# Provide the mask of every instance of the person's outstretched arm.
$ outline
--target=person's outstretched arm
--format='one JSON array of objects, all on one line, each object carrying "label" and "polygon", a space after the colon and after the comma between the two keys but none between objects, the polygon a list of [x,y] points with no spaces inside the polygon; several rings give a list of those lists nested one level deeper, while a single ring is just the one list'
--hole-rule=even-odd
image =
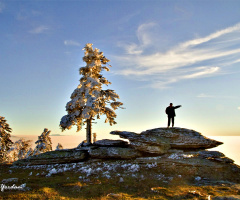
[{"label": "person's outstretched arm", "polygon": [[175,105],[174,109],[180,108],[182,106],[180,105],[176,106]]}]

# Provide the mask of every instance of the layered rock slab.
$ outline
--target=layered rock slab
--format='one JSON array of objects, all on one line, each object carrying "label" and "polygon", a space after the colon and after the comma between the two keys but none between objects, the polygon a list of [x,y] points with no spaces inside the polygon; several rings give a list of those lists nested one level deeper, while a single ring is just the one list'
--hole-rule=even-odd
[{"label": "layered rock slab", "polygon": [[180,175],[185,178],[195,180],[193,179],[199,176],[200,180],[195,181],[200,183],[205,180],[228,180],[240,182],[240,167],[237,165],[235,165],[233,160],[227,157],[223,153],[216,151],[209,151],[205,150],[187,151],[177,150],[174,152],[170,152],[160,156],[152,157],[140,157],[135,159],[135,163],[142,164],[153,163],[161,169],[165,174],[174,175]]},{"label": "layered rock slab", "polygon": [[[84,143],[84,142],[75,149],[66,149],[54,151],[47,152],[36,156],[32,156],[26,159],[16,161],[14,164],[21,165],[19,164],[27,165],[50,164],[61,163],[65,163],[80,162],[89,159],[133,159],[144,156],[149,156],[162,155],[172,153],[179,150],[190,151],[192,150],[197,151],[201,149],[205,149],[215,147],[223,143],[210,139],[203,136],[198,132],[192,130],[180,128],[157,128],[155,129],[148,130],[138,134],[133,132],[121,131],[113,131],[109,134],[118,135],[122,138],[129,140],[130,144],[128,142],[121,140],[107,140],[109,139],[100,140],[89,146]],[[198,153],[204,158],[212,159],[217,156],[218,158],[214,159],[216,161],[217,159],[221,161],[231,162],[227,159],[219,158],[219,156],[216,152],[215,155]]]},{"label": "layered rock slab", "polygon": [[90,147],[89,149],[88,147],[88,152],[91,158],[106,159],[133,159],[142,156],[142,154],[138,151],[132,148],[114,147]]},{"label": "layered rock slab", "polygon": [[216,147],[224,143],[205,137],[200,133],[196,131],[188,129],[182,128],[155,128],[157,129],[153,129],[142,132],[141,135],[148,137],[154,136],[163,137],[169,140],[171,147],[171,148],[180,149],[207,149]]},{"label": "layered rock slab", "polygon": [[133,148],[129,147],[128,142],[120,140],[99,140],[99,141],[89,146],[84,146],[80,148],[70,149],[66,149],[51,151],[30,157],[26,159],[22,159],[14,162],[14,165],[36,165],[55,164],[72,163],[77,162],[81,162],[90,159],[133,159],[142,156],[141,152],[140,152]]},{"label": "layered rock slab", "polygon": [[158,128],[154,129],[148,130],[138,134],[133,132],[121,131],[113,131],[109,134],[118,135],[122,138],[130,140],[130,145],[137,150],[149,153],[162,154],[167,153],[169,149],[181,149],[185,150],[190,149],[206,149],[215,147],[223,143],[203,136],[201,133],[192,130],[181,128]]},{"label": "layered rock slab", "polygon": [[129,147],[128,142],[121,140],[117,140],[103,139],[104,140],[99,140],[92,144],[95,146],[111,147],[128,147],[128,145]]},{"label": "layered rock slab", "polygon": [[54,164],[71,163],[75,162],[79,162],[84,161],[89,158],[89,154],[88,151],[84,150],[70,149],[63,149],[61,150],[51,151],[37,155],[33,156],[28,157],[30,158],[25,159],[21,159],[14,162],[15,165],[37,165]]},{"label": "layered rock slab", "polygon": [[152,135],[153,136],[147,137],[146,137],[143,135],[132,132],[122,131],[113,131],[109,134],[118,135],[122,138],[127,139],[130,141],[130,146],[139,151],[147,153],[156,154],[163,154],[167,152],[170,148],[171,147],[167,139],[166,138]]}]

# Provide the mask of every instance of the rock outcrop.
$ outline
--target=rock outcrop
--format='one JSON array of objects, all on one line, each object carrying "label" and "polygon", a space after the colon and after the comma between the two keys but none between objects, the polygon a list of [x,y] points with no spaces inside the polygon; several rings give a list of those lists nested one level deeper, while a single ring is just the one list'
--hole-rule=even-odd
[{"label": "rock outcrop", "polygon": [[166,153],[170,149],[181,149],[185,150],[190,149],[207,149],[215,147],[223,143],[221,142],[207,138],[203,136],[198,132],[192,130],[181,128],[158,128],[154,129],[148,130],[138,134],[133,132],[119,131],[113,131],[109,134],[118,135],[122,138],[130,140],[130,146],[140,151],[151,153],[162,154]]},{"label": "rock outcrop", "polygon": [[119,131],[113,131],[109,134],[118,135],[122,138],[130,140],[129,142],[121,140],[110,140],[106,139],[97,141],[92,145],[89,146],[83,142],[75,149],[66,149],[47,152],[36,156],[32,156],[27,159],[19,160],[14,163],[18,165],[22,164],[27,165],[66,163],[79,162],[88,159],[134,159],[142,157],[165,155],[176,155],[175,152],[182,150],[191,152],[193,150],[197,152],[199,158],[217,161],[218,160],[222,162],[232,162],[231,160],[226,158],[220,153],[209,153],[201,150],[203,150],[217,146],[223,143],[205,137],[196,131],[180,128],[158,128],[145,131],[139,134],[133,132]]},{"label": "rock outcrop", "polygon": [[142,154],[138,151],[132,148],[114,147],[93,147],[89,148],[88,146],[88,152],[91,158],[106,159],[133,159],[142,156]]},{"label": "rock outcrop", "polygon": [[233,160],[228,158],[222,153],[215,151],[202,150],[190,151],[176,150],[172,152],[171,151],[165,154],[160,156],[150,157],[140,157],[135,159],[135,163],[142,164],[149,164],[153,163],[161,169],[162,173],[174,176],[181,175],[181,177],[185,177],[187,179],[195,179],[196,184],[207,184],[208,181],[215,181],[224,180],[240,182],[240,167],[237,165],[235,165]]},{"label": "rock outcrop", "polygon": [[87,160],[89,158],[89,154],[88,151],[84,150],[72,149],[63,149],[59,150],[51,151],[37,155],[31,156],[26,159],[21,159],[14,162],[15,165],[36,165],[55,164],[68,163],[79,162]]},{"label": "rock outcrop", "polygon": [[[185,185],[190,183],[195,186],[200,186],[219,185],[225,190],[225,184],[233,185],[240,182],[240,166],[234,164],[233,160],[227,157],[221,152],[206,150],[217,146],[223,143],[205,137],[196,131],[179,128],[158,128],[145,131],[139,134],[133,132],[115,131],[110,133],[114,135],[118,135],[122,138],[130,140],[128,142],[121,140],[100,140],[91,145],[87,145],[84,141],[76,149],[66,149],[47,152],[21,160],[17,161],[13,164],[20,165],[15,168],[24,168],[24,165],[43,165],[48,164],[48,166],[41,166],[41,170],[45,167],[47,176],[68,171],[80,173],[81,182],[85,181],[88,184],[102,178],[111,180],[111,184],[115,180],[119,181],[119,184],[125,184],[129,183],[129,178],[134,179],[143,184],[153,181],[154,184],[167,185],[171,186],[179,183]],[[209,195],[205,197],[199,195],[195,196],[195,191],[190,191],[190,198],[209,199]],[[150,189],[154,192],[161,192],[162,187],[155,187]],[[18,181],[14,179],[4,179],[1,183],[6,183]],[[37,170],[40,166],[27,166],[28,169],[36,167]],[[177,199],[184,199],[178,194]],[[69,163],[62,165],[56,165],[54,164]],[[221,197],[211,198],[214,199],[222,199]],[[240,194],[237,190],[235,194]]]}]

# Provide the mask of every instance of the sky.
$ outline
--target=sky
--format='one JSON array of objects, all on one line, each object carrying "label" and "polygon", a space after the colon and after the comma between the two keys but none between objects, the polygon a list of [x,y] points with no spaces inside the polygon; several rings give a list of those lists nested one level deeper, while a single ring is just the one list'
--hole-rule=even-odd
[{"label": "sky", "polygon": [[179,1],[173,0],[61,0],[0,0],[0,116],[5,117],[11,128],[13,135],[40,135],[45,127],[51,130],[52,134],[71,135],[85,134],[85,127],[78,133],[75,127],[67,131],[61,132],[59,125],[61,118],[66,114],[65,107],[70,98],[71,94],[78,85],[80,77],[78,70],[86,64],[81,60],[84,55],[83,49],[86,43],[92,43],[94,48],[99,48],[110,61],[111,72],[104,72],[104,76],[112,83],[108,88],[116,91],[124,105],[124,109],[117,110],[117,125],[104,124],[105,116],[93,123],[93,132],[97,133],[97,138],[112,138],[109,132],[115,130],[140,132],[145,130],[167,126],[167,116],[164,109],[170,104],[183,106],[176,110],[175,126],[196,130],[206,136],[217,135],[240,135],[240,94],[239,90],[240,80],[240,1],[236,0],[185,0]]}]

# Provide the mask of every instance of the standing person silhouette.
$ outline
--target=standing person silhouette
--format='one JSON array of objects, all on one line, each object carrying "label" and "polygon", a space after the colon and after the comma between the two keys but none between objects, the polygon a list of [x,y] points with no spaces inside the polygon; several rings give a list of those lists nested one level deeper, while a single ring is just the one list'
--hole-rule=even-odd
[{"label": "standing person silhouette", "polygon": [[176,116],[175,112],[175,108],[176,109],[181,107],[181,105],[177,106],[173,106],[173,105],[171,102],[170,105],[167,107],[165,111],[168,116],[168,129],[172,120],[172,127],[174,127],[174,117]]}]

